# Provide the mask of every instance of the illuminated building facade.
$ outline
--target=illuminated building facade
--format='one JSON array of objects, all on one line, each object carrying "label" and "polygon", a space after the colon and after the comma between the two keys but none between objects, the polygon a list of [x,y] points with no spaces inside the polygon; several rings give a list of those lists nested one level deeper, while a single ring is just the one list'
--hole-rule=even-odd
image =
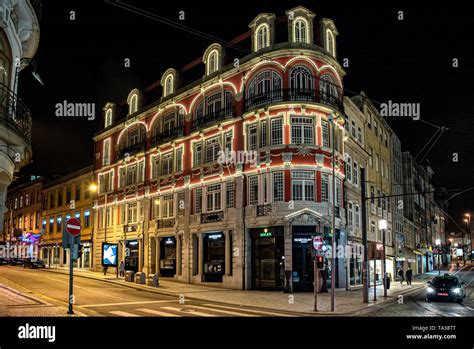
[{"label": "illuminated building facade", "polygon": [[[95,205],[94,264],[100,270],[102,242],[119,243],[119,260],[124,260],[126,269],[160,274],[186,283],[211,284],[227,288],[246,289],[291,289],[295,291],[311,290],[313,281],[311,254],[313,236],[322,234],[330,250],[332,206],[332,149],[335,154],[335,235],[341,244],[345,244],[344,177],[344,132],[343,79],[345,72],[337,61],[336,40],[338,31],[330,19],[317,19],[314,13],[302,6],[286,11],[286,16],[278,19],[271,13],[261,13],[250,23],[248,35],[250,52],[246,57],[229,60],[222,45],[216,43],[209,46],[202,58],[204,77],[184,87],[180,86],[181,77],[176,69],[168,69],[161,78],[162,97],[145,105],[146,95],[137,89],[130,91],[125,107],[108,102],[104,108],[104,128],[95,135],[94,168],[98,191]],[[337,270],[338,279],[345,279],[344,271]]]}]

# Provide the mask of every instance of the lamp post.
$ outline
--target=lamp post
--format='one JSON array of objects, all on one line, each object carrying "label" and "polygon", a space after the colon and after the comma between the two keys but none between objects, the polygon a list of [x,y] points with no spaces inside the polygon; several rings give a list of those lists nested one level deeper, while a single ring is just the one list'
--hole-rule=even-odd
[{"label": "lamp post", "polygon": [[[470,241],[469,246],[469,250],[470,258],[468,258],[472,261],[472,241],[471,224],[471,215],[469,213],[465,213],[464,216],[467,217],[468,222],[468,226],[469,240]],[[470,263],[472,264],[472,262]]]},{"label": "lamp post", "polygon": [[437,252],[437,256],[438,274],[441,275],[440,266],[440,254],[439,249],[441,244],[441,240],[440,239],[436,239],[435,242],[436,247],[438,251]]},{"label": "lamp post", "polygon": [[[387,289],[386,268],[386,246],[385,248],[386,240],[386,236],[385,232],[387,228],[387,220],[383,219],[379,220],[378,224],[379,228],[382,232],[382,239],[383,249],[382,264],[383,268],[382,271],[383,275],[382,279],[384,290],[384,297],[387,297]],[[375,273],[375,268],[374,271]]]},{"label": "lamp post", "polygon": [[[464,234],[464,230],[462,230],[462,249],[463,257],[462,255],[463,261],[463,266],[465,266],[465,245]],[[466,227],[468,231],[469,230],[469,226],[470,220],[469,218],[465,218],[464,221],[466,223]]]}]

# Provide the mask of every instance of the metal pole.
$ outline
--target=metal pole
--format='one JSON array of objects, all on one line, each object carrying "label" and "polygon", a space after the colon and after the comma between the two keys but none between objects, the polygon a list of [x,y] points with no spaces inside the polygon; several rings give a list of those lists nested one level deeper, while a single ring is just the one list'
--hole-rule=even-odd
[{"label": "metal pole", "polygon": [[374,302],[377,301],[376,290],[377,290],[376,287],[377,286],[376,283],[376,245],[374,242],[373,247],[374,265],[374,296],[373,300]]},{"label": "metal pole", "polygon": [[386,281],[387,283],[386,276],[386,246],[385,248],[386,240],[386,234],[385,229],[382,229],[383,239],[382,244],[383,242],[383,275],[382,279],[384,290],[384,296],[386,299],[387,295],[387,288]]},{"label": "metal pole", "polygon": [[368,255],[367,227],[366,213],[366,193],[365,172],[365,168],[360,168],[361,192],[361,217],[362,241],[364,249],[363,254],[363,273],[362,277],[363,281],[363,302],[368,304],[369,300],[369,278]]},{"label": "metal pole", "polygon": [[318,273],[317,261],[317,257],[315,253],[314,260],[314,311],[318,312],[317,301],[317,294],[319,290]]},{"label": "metal pole", "polygon": [[[464,230],[462,230],[462,252],[463,266],[465,266],[465,253],[464,238]],[[467,223],[466,224],[467,226]]]},{"label": "metal pole", "polygon": [[332,251],[331,274],[331,311],[335,312],[335,276],[336,254],[336,248],[335,215],[336,188],[335,179],[335,129],[336,123],[333,116],[332,129],[332,184],[333,188],[332,213]]},{"label": "metal pole", "polygon": [[74,314],[73,307],[73,260],[72,256],[73,252],[73,246],[74,240],[73,236],[70,236],[69,241],[70,239],[69,251],[70,255],[69,262],[70,262],[69,269],[69,293],[68,310],[67,314]]}]

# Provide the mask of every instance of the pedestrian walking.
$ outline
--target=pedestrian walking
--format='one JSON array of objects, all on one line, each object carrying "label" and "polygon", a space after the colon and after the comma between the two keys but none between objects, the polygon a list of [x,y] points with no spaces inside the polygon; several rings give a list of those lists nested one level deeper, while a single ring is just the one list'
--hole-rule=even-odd
[{"label": "pedestrian walking", "polygon": [[404,280],[404,272],[402,268],[399,268],[398,273],[400,281],[400,285],[402,285]]},{"label": "pedestrian walking", "polygon": [[412,285],[412,277],[413,273],[411,267],[408,267],[408,268],[405,273],[406,278],[407,282],[408,285]]},{"label": "pedestrian walking", "polygon": [[106,266],[103,266],[103,272],[105,276],[107,274],[108,266],[104,265]]},{"label": "pedestrian walking", "polygon": [[125,267],[123,259],[120,263],[119,268],[119,275],[120,277],[124,277],[125,275]]}]

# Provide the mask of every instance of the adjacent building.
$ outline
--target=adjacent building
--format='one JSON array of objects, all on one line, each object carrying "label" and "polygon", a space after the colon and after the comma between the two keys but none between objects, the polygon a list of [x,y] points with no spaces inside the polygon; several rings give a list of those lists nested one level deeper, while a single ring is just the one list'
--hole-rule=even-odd
[{"label": "adjacent building", "polygon": [[[31,139],[31,132],[32,120],[30,111],[23,101],[17,96],[19,74],[28,64],[37,51],[39,39],[39,18],[41,11],[41,1],[19,0],[17,1],[1,1],[0,6],[0,227],[3,226],[7,188],[12,181],[15,172],[30,161],[32,156]],[[3,239],[10,239],[10,236],[4,236]]]}]

